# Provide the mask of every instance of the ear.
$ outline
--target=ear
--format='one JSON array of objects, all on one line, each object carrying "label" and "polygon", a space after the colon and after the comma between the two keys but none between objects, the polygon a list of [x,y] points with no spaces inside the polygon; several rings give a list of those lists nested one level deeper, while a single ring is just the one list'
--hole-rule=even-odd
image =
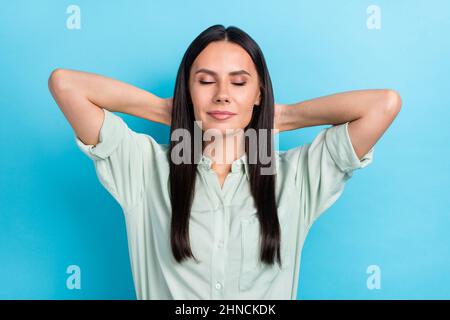
[{"label": "ear", "polygon": [[257,106],[260,106],[261,100],[261,93],[259,90],[258,96],[255,102],[256,107]]}]

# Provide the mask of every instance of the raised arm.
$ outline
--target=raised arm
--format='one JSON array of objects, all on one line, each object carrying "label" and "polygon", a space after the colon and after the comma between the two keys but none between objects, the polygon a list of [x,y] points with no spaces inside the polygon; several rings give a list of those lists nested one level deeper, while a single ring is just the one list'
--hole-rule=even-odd
[{"label": "raised arm", "polygon": [[99,133],[102,126],[104,114],[101,108],[104,108],[110,111],[124,113],[146,119],[155,122],[170,125],[172,99],[164,99],[144,90],[123,82],[97,74],[67,69],[55,69],[51,74],[48,80],[49,90],[66,118],[74,130],[79,139],[86,144],[96,145],[99,140]]},{"label": "raised arm", "polygon": [[329,124],[336,125],[349,122],[348,128],[350,139],[356,153],[359,158],[363,157],[375,144],[391,124],[401,109],[402,103],[401,97],[397,91],[389,89],[374,89],[372,90],[357,90],[338,93],[296,103],[287,105],[281,104],[275,105],[276,125],[280,131],[287,131],[305,127],[323,125]]}]

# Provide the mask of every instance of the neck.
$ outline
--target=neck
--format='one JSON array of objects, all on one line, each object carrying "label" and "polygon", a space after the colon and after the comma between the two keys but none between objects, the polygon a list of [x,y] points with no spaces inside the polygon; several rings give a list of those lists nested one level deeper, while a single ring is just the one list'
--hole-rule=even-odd
[{"label": "neck", "polygon": [[237,132],[239,133],[234,134],[218,136],[214,136],[213,141],[205,141],[203,144],[203,154],[211,159],[214,166],[223,166],[230,167],[232,162],[238,159],[244,155],[245,151],[244,136],[242,132]]}]

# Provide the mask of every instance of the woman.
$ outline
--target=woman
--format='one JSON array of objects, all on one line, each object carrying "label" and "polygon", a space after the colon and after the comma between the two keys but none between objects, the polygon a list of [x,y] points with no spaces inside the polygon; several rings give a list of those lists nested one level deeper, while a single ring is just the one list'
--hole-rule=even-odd
[{"label": "woman", "polygon": [[[354,170],[365,167],[372,161],[374,145],[391,124],[401,108],[401,99],[396,91],[387,89],[350,91],[288,105],[274,104],[272,85],[263,54],[254,40],[239,28],[214,25],[201,33],[191,44],[184,55],[177,76],[173,98],[164,99],[125,83],[95,74],[65,69],[54,70],[49,79],[49,88],[54,98],[75,132],[76,143],[85,154],[94,161],[96,172],[102,185],[113,195],[124,211],[133,276],[138,299],[296,299],[302,246],[310,227],[319,216],[337,200]],[[312,142],[284,152],[273,151],[273,129],[284,131],[325,124],[334,125],[321,131]],[[171,126],[171,140],[169,144],[159,144],[149,135],[134,132],[114,112],[125,113]],[[192,142],[200,128],[201,147]],[[217,133],[212,140],[208,133],[210,129]],[[253,133],[254,140],[249,139],[246,133]],[[229,161],[221,161],[225,154]]]}]

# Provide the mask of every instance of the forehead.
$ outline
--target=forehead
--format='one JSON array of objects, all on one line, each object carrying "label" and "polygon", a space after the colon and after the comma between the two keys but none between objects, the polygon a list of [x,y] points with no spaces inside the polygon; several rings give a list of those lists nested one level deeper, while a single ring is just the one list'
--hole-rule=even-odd
[{"label": "forehead", "polygon": [[191,69],[191,74],[194,74],[198,69],[203,68],[209,69],[221,74],[227,74],[230,72],[243,69],[250,73],[252,76],[256,74],[256,70],[253,62],[249,54],[239,45],[225,41],[219,41],[217,42],[213,42],[206,46],[199,55],[195,59]]}]

